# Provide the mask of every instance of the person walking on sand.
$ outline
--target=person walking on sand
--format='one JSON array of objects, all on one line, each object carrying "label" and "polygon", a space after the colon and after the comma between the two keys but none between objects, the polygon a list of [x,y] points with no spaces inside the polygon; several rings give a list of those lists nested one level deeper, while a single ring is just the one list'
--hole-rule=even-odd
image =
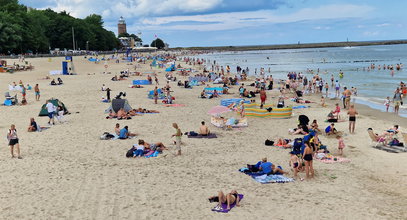
[{"label": "person walking on sand", "polygon": [[22,159],[22,158],[20,154],[19,140],[18,138],[16,129],[14,124],[12,124],[8,132],[7,137],[7,138],[9,142],[10,150],[12,158],[15,158],[14,153],[14,147],[16,148],[17,152],[17,157],[18,159]]},{"label": "person walking on sand", "polygon": [[336,137],[338,141],[338,153],[341,157],[343,154],[343,150],[345,147],[344,141],[342,137],[339,135],[336,136]]},{"label": "person walking on sand", "polygon": [[157,86],[156,86],[153,92],[154,94],[153,93],[154,97],[154,103],[157,104],[158,96],[158,90]]},{"label": "person walking on sand", "polygon": [[181,139],[182,133],[180,129],[177,124],[178,123],[173,123],[172,127],[176,129],[176,133],[171,136],[171,137],[175,137],[176,139],[175,143],[176,145],[177,154],[175,155],[180,156],[181,154]]},{"label": "person walking on sand", "polygon": [[388,96],[385,101],[384,105],[386,106],[386,112],[388,112],[390,105],[390,97]]},{"label": "person walking on sand", "polygon": [[350,105],[350,103],[352,92],[348,89],[346,88],[348,87],[344,87],[344,93],[343,91],[344,101],[344,108],[348,109]]},{"label": "person walking on sand", "polygon": [[353,104],[351,105],[350,106],[347,114],[349,115],[349,131],[350,133],[354,133],[355,128],[356,116],[358,113],[355,108]]},{"label": "person walking on sand", "polygon": [[394,113],[397,114],[398,114],[399,108],[402,101],[402,94],[399,89],[400,88],[397,88],[394,95],[393,99],[394,105]]},{"label": "person walking on sand", "polygon": [[39,101],[40,99],[40,95],[39,84],[36,84],[34,88],[35,95],[36,101]]},{"label": "person walking on sand", "polygon": [[265,103],[267,97],[266,92],[264,88],[265,87],[262,87],[260,93],[261,104],[260,108],[263,108],[263,106]]}]

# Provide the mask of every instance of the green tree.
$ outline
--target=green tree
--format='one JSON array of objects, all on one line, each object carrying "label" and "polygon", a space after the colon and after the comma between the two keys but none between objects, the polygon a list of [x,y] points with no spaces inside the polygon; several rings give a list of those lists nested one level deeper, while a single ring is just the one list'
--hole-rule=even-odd
[{"label": "green tree", "polygon": [[153,41],[152,42],[150,46],[153,47],[157,47],[157,49],[162,49],[166,46],[165,45],[164,41],[159,38],[158,38]]}]

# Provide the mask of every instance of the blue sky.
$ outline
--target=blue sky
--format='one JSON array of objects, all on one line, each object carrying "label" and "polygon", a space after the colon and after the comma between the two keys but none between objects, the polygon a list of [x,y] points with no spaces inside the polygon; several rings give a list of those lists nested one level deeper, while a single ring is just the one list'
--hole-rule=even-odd
[{"label": "blue sky", "polygon": [[348,38],[352,41],[407,39],[407,1],[401,0],[264,0],[114,0],[98,0],[96,5],[94,1],[84,0],[20,0],[21,3],[31,7],[43,9],[48,8],[58,11],[64,10],[76,17],[82,18],[92,13],[101,14],[104,20],[106,28],[117,33],[117,21],[122,15],[127,23],[127,29],[129,33],[142,33],[142,38],[145,43],[150,43],[154,38],[155,34],[173,47],[184,46],[224,46],[286,44],[299,42],[304,43],[344,41]]}]

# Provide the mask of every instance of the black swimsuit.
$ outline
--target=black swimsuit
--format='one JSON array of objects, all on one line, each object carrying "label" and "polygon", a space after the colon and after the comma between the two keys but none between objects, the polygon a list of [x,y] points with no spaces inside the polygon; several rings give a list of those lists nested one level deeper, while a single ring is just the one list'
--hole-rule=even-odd
[{"label": "black swimsuit", "polygon": [[304,156],[304,160],[307,161],[312,161],[313,157],[312,158],[312,154],[305,154]]}]

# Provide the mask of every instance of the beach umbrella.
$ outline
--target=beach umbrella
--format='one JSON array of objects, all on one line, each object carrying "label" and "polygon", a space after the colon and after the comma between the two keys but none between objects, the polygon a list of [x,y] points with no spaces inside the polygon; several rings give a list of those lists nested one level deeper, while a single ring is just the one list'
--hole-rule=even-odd
[{"label": "beach umbrella", "polygon": [[208,112],[208,114],[213,115],[218,115],[224,113],[232,111],[228,108],[224,106],[214,106],[216,107],[212,107]]}]

